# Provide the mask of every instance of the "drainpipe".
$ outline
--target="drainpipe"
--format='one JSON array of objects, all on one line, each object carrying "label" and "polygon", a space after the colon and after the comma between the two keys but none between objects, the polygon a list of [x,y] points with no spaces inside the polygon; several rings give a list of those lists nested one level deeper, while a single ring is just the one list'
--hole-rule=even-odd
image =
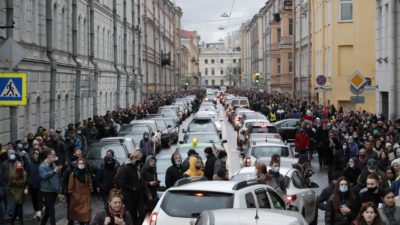
[{"label": "drainpipe", "polygon": [[[161,64],[159,63],[157,63],[157,56],[156,39],[157,41],[156,32],[156,25],[157,27],[156,21],[155,0],[152,1],[153,9],[153,36],[154,34],[153,41],[154,65],[154,93],[157,93],[158,89],[157,84],[157,68],[155,68]],[[159,37],[158,38],[159,40]]]},{"label": "drainpipe", "polygon": [[53,48],[52,43],[53,39],[52,34],[53,33],[52,28],[53,19],[52,14],[52,9],[53,7],[52,0],[46,0],[46,38],[47,52],[47,56],[50,61],[50,116],[49,127],[51,128],[55,128],[56,112],[56,85],[57,67],[57,63],[55,58],[53,55]]},{"label": "drainpipe", "polygon": [[299,35],[300,39],[299,44],[299,72],[299,89],[300,93],[298,94],[301,95],[296,97],[299,97],[303,102],[303,82],[302,65],[302,50],[303,40],[302,35],[303,31],[302,31],[303,13],[303,6],[301,2],[300,4],[300,12],[299,19],[300,17],[299,28]]},{"label": "drainpipe", "polygon": [[391,62],[391,70],[390,68],[393,81],[393,90],[390,91],[390,98],[393,99],[393,104],[390,104],[395,108],[392,110],[392,115],[390,115],[390,116],[393,122],[399,116],[399,112],[398,107],[399,107],[398,84],[399,86],[397,74],[398,65],[397,46],[398,48],[397,41],[397,6],[398,2],[396,1],[392,1],[390,5],[391,5],[392,9],[390,11],[391,18],[390,18],[392,22],[391,30],[392,34],[391,40],[392,44],[392,49],[390,58]]},{"label": "drainpipe", "polygon": [[126,76],[126,82],[125,95],[126,93],[125,100],[126,101],[125,105],[127,108],[130,104],[129,103],[129,74],[127,68],[127,4],[126,0],[124,0],[123,3],[123,9],[124,7],[123,14],[123,21],[124,25],[123,30],[124,34],[124,52],[123,50],[124,57],[124,61],[123,65]]},{"label": "drainpipe", "polygon": [[[135,32],[136,32],[135,27],[135,1],[133,0],[132,1],[131,5],[132,5],[131,11],[132,15],[132,19],[131,23],[133,28],[132,37],[132,70],[133,78],[136,82],[136,84],[138,84],[137,80],[136,69],[136,55],[135,51],[136,49]],[[136,104],[137,100],[137,90],[136,90],[138,85],[136,85],[134,91],[134,99],[133,104]],[[138,26],[137,28],[139,28]]]},{"label": "drainpipe", "polygon": [[[141,23],[140,18],[141,15],[140,10],[140,0],[138,0],[137,5],[137,17],[138,21],[137,23],[138,31],[137,29],[138,35],[138,72],[140,79],[139,88],[140,86],[140,98],[139,102],[143,102],[143,83],[142,64],[142,52],[141,47],[142,49],[141,36],[141,31],[140,27]],[[147,50],[146,53],[147,55]]]},{"label": "drainpipe", "polygon": [[307,95],[308,101],[311,101],[311,93],[310,88],[312,87],[311,82],[311,59],[312,61],[311,55],[312,57],[311,48],[311,25],[312,27],[311,20],[311,4],[312,3],[308,2],[308,40],[307,46],[308,50],[308,60],[307,71],[308,87],[305,89],[308,90],[308,97]]},{"label": "drainpipe", "polygon": [[148,40],[147,27],[147,3],[146,5],[147,0],[144,0],[144,22],[145,44],[144,42],[145,48],[145,58],[146,64],[145,62],[146,74],[146,91],[145,100],[148,100],[149,86],[148,87],[149,82],[149,78],[148,63],[148,43],[147,38]]},{"label": "drainpipe", "polygon": [[121,106],[120,102],[121,82],[121,72],[118,67],[118,58],[117,31],[117,0],[113,0],[113,37],[114,57],[114,67],[117,73],[117,108],[120,108]]},{"label": "drainpipe", "polygon": [[98,64],[95,60],[95,46],[94,48],[95,42],[95,34],[94,13],[94,0],[90,0],[89,5],[90,3],[90,52],[89,59],[90,63],[94,66],[94,85],[95,87],[93,101],[93,115],[98,115],[98,88],[99,72],[99,68]]},{"label": "drainpipe", "polygon": [[[75,96],[75,123],[79,123],[80,121],[80,106],[81,78],[81,70],[82,66],[80,61],[77,56],[78,52],[78,45],[77,47],[78,42],[77,38],[78,36],[77,23],[77,1],[79,0],[73,0],[72,3],[72,56],[73,60],[76,64],[77,68],[76,67]],[[51,0],[47,0],[45,1],[51,2]]]}]

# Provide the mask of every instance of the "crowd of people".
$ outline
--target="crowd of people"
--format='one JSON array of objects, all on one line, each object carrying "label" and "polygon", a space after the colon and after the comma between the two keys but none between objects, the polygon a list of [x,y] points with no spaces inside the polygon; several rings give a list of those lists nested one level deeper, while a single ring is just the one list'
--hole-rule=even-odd
[{"label": "crowd of people", "polygon": [[[160,106],[172,103],[175,98],[190,94],[197,95],[200,100],[204,95],[205,91],[187,91],[183,93],[176,93],[166,96],[156,95],[146,102],[124,109],[108,112],[103,116],[95,116],[76,124],[70,124],[62,136],[62,131],[38,127],[36,134],[30,133],[25,139],[2,146],[0,177],[0,202],[6,208],[0,207],[0,225],[4,224],[5,213],[13,225],[17,219],[23,224],[23,207],[26,197],[30,194],[35,213],[34,217],[43,225],[50,221],[50,225],[55,225],[55,205],[57,201],[66,201],[68,208],[67,215],[69,223],[101,225],[105,224],[130,225],[142,224],[146,213],[154,207],[157,201],[157,189],[159,185],[156,169],[156,157],[148,152],[132,151],[129,156],[130,162],[120,166],[111,148],[107,153],[94,179],[88,172],[90,168],[85,159],[85,152],[89,145],[104,137],[115,136],[118,132],[118,126],[129,122],[134,119],[145,118],[147,114],[154,114]],[[318,199],[318,207],[325,211],[325,224],[364,224],[389,225],[400,224],[400,208],[395,205],[395,198],[399,196],[400,182],[400,120],[391,121],[383,116],[363,111],[345,111],[341,108],[337,109],[329,103],[325,106],[311,102],[295,100],[285,95],[233,88],[227,91],[233,94],[248,97],[251,108],[264,114],[273,122],[288,118],[299,118],[298,131],[295,140],[296,151],[300,154],[298,163],[292,166],[303,173],[305,177],[310,177],[310,162],[313,157],[318,157],[320,169],[327,170],[329,185],[323,190]],[[207,159],[204,163],[195,150],[190,150],[185,160],[178,152],[171,155],[171,166],[167,169],[165,178],[166,188],[172,187],[176,181],[184,177],[203,176],[210,180],[229,180],[229,173],[226,167],[227,154],[224,150],[215,154],[211,148],[207,148],[203,150]],[[257,176],[273,187],[286,200],[286,191],[285,180],[279,172],[280,158],[275,155],[270,160],[270,172],[265,164],[257,164]],[[99,193],[104,204],[104,209],[91,218],[91,194],[94,190]]]},{"label": "crowd of people", "polygon": [[[40,126],[35,134],[30,132],[25,139],[7,143],[4,147],[0,143],[0,225],[5,224],[6,220],[13,224],[19,219],[19,224],[24,224],[23,205],[28,195],[30,195],[34,212],[34,218],[44,225],[49,221],[51,225],[56,225],[55,212],[56,201],[66,202],[68,206],[67,214],[68,224],[101,224],[141,224],[135,216],[142,217],[142,213],[131,213],[132,216],[125,212],[124,207],[132,211],[136,209],[128,202],[137,202],[128,198],[138,198],[137,194],[132,193],[132,189],[126,191],[123,183],[130,180],[123,177],[126,170],[132,169],[130,165],[121,166],[115,158],[113,150],[109,149],[94,179],[91,173],[90,166],[85,159],[85,154],[88,146],[102,138],[116,136],[121,125],[126,124],[133,120],[145,118],[149,114],[155,114],[160,106],[173,103],[174,99],[189,95],[204,96],[204,90],[194,90],[163,95],[155,94],[143,103],[126,108],[108,112],[103,116],[95,116],[76,124],[69,124],[65,131],[45,128]],[[138,176],[134,177],[133,181],[151,179],[155,171],[155,159],[152,155],[143,165]],[[105,212],[96,216],[92,222],[91,213],[91,195],[92,191],[98,191],[104,203]],[[149,190],[154,200],[154,189],[157,185],[155,181],[151,181],[143,190]],[[139,154],[130,154],[132,165],[135,165],[134,160]],[[136,187],[130,186],[136,192],[142,191],[140,184]]]}]

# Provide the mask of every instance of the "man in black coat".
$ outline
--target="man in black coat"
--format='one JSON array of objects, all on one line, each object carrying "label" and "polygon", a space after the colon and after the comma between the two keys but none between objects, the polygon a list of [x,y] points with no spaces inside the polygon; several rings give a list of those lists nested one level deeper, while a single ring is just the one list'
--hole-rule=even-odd
[{"label": "man in black coat", "polygon": [[182,178],[183,177],[183,173],[185,172],[182,167],[182,158],[180,154],[178,153],[174,153],[171,157],[171,161],[172,165],[167,169],[166,174],[165,180],[166,188],[170,188],[170,187],[174,186],[175,182]]},{"label": "man in black coat", "polygon": [[112,157],[108,156],[104,156],[104,164],[100,166],[99,170],[98,170],[96,178],[97,188],[97,192],[101,194],[102,199],[105,206],[106,208],[108,205],[108,199],[110,190],[112,189],[114,185],[113,180],[117,172],[116,164],[116,160]]},{"label": "man in black coat", "polygon": [[67,156],[66,147],[64,143],[60,141],[59,142],[59,137],[57,133],[56,132],[52,132],[50,135],[51,140],[47,143],[47,147],[48,147],[55,150],[56,155],[58,159],[59,160],[56,160],[57,165],[59,165],[64,166],[66,161]]},{"label": "man in black coat", "polygon": [[214,166],[217,159],[216,158],[211,147],[208,147],[204,150],[207,160],[205,164],[204,172],[204,176],[209,180],[213,180],[214,170]]}]

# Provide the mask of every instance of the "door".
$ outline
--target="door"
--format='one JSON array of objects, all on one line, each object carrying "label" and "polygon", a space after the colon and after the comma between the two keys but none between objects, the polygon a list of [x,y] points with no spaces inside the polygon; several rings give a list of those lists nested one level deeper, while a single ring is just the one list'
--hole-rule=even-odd
[{"label": "door", "polygon": [[262,188],[258,189],[256,189],[255,192],[256,200],[259,207],[260,208],[265,208],[270,209],[271,207],[269,199],[266,193],[266,190]]},{"label": "door", "polygon": [[293,194],[296,194],[298,200],[296,200],[298,204],[294,204],[299,208],[299,212],[303,215],[306,220],[306,221],[310,222],[314,219],[315,207],[315,200],[314,202],[315,191],[309,188],[309,187],[306,180],[302,174],[298,171],[294,171],[292,174],[292,180],[294,188],[291,190],[293,190]]}]

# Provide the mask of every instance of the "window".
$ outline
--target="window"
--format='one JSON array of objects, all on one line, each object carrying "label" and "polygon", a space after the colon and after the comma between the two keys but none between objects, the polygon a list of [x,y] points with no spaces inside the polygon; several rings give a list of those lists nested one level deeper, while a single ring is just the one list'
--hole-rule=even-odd
[{"label": "window", "polygon": [[237,72],[236,68],[233,68],[233,74],[236,74]]},{"label": "window", "polygon": [[280,42],[281,40],[281,30],[279,27],[277,30],[277,42]]},{"label": "window", "polygon": [[223,86],[224,84],[224,80],[220,80],[220,85]]},{"label": "window", "polygon": [[223,64],[224,62],[224,60],[222,59],[220,59],[220,63]]},{"label": "window", "polygon": [[216,85],[215,84],[215,80],[211,80],[212,86]]},{"label": "window", "polygon": [[289,53],[288,56],[288,65],[289,73],[293,72],[293,57],[292,53]]},{"label": "window", "polygon": [[224,70],[222,68],[220,71],[221,76],[222,75],[224,74]]},{"label": "window", "polygon": [[268,189],[268,192],[270,196],[272,203],[274,207],[274,209],[283,209],[283,210],[285,209],[285,205],[286,205],[284,201],[283,201],[279,195],[273,191]]},{"label": "window", "polygon": [[280,74],[281,72],[281,59],[279,58],[277,58],[277,73]]},{"label": "window", "polygon": [[204,60],[205,64],[208,64],[208,59],[206,59]]},{"label": "window", "polygon": [[236,63],[236,59],[233,59],[233,63]]},{"label": "window", "polygon": [[215,60],[213,59],[211,59],[211,64],[214,64],[215,62]]},{"label": "window", "polygon": [[288,31],[289,35],[293,35],[293,19],[289,19],[289,23],[288,28],[289,30]]},{"label": "window", "polygon": [[205,84],[207,87],[209,83],[208,80],[205,80]]},{"label": "window", "polygon": [[340,21],[352,21],[353,19],[353,7],[352,0],[340,0],[340,5],[339,3],[340,11]]},{"label": "window", "polygon": [[211,68],[211,75],[215,75],[215,69],[213,68]]},{"label": "window", "polygon": [[255,200],[252,193],[249,193],[245,194],[245,196],[246,204],[247,208],[256,208]]},{"label": "window", "polygon": [[256,195],[257,201],[260,209],[261,208],[271,208],[269,200],[266,193],[265,189],[257,189],[255,193]]},{"label": "window", "polygon": [[297,171],[298,172],[294,172],[292,176],[292,181],[295,187],[301,189],[308,188],[307,183],[305,180],[304,176],[301,173]]},{"label": "window", "polygon": [[205,70],[204,74],[207,75],[208,75],[208,68],[205,68]]}]

